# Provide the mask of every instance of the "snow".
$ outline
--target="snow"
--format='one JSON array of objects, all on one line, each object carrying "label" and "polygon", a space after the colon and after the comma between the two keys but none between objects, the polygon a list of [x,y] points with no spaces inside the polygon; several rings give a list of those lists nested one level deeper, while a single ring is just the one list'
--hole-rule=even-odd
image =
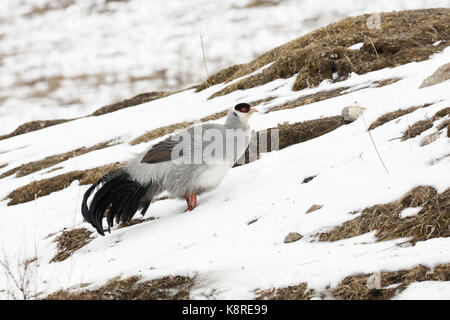
[{"label": "snow", "polygon": [[400,293],[395,299],[398,300],[450,300],[450,281],[424,281],[422,282],[416,282],[409,285],[407,289]]},{"label": "snow", "polygon": [[399,217],[402,218],[412,217],[417,215],[422,208],[420,207],[415,207],[413,208],[406,208],[399,213]]},{"label": "snow", "polygon": [[347,48],[347,49],[352,50],[360,50],[364,44],[363,42],[359,42],[361,43],[357,43]]},{"label": "snow", "polygon": [[[280,1],[278,5],[257,7],[248,9],[243,8],[250,0],[211,1],[205,0],[175,1],[155,0],[151,1],[141,0],[126,1],[78,0],[57,2],[49,0],[1,0],[0,5],[0,115],[1,119],[0,134],[8,133],[26,121],[84,116],[104,105],[116,102],[143,92],[184,88],[204,80],[208,76],[204,66],[201,37],[205,51],[208,73],[211,74],[233,64],[244,63],[275,47],[317,28],[349,16],[372,12],[437,7],[448,7],[448,0],[382,0],[372,1],[356,0],[349,6],[347,0],[325,1],[310,0],[302,1],[291,0]],[[54,10],[45,10],[40,14],[38,9],[49,5]]]},{"label": "snow", "polygon": [[[76,170],[82,170],[128,159],[157,141],[130,146],[129,142],[149,130],[183,121],[193,121],[226,109],[235,104],[274,97],[271,101],[255,106],[261,111],[249,120],[253,130],[263,130],[284,122],[291,123],[339,115],[343,107],[357,105],[366,108],[362,117],[323,136],[263,155],[258,161],[232,169],[217,189],[199,197],[197,209],[184,214],[185,201],[170,199],[153,203],[147,214],[159,219],[115,230],[103,237],[94,233],[90,243],[78,250],[67,260],[56,263],[49,262],[56,252],[55,237],[65,228],[93,228],[83,221],[80,210],[82,196],[89,186],[80,186],[76,180],[67,188],[22,204],[7,207],[7,200],[0,201],[0,256],[12,264],[16,274],[20,273],[20,262],[37,256],[39,266],[31,271],[30,277],[43,296],[56,290],[88,283],[91,289],[117,276],[141,275],[145,280],[174,275],[196,276],[196,284],[190,298],[247,299],[255,298],[254,290],[288,286],[304,282],[319,292],[329,286],[334,287],[347,276],[361,273],[374,274],[383,271],[405,270],[418,265],[432,266],[450,262],[450,238],[436,238],[407,245],[405,238],[378,242],[374,231],[357,237],[333,242],[317,242],[316,235],[357,217],[362,210],[373,205],[396,200],[417,185],[431,185],[441,193],[449,187],[450,147],[447,136],[443,134],[435,141],[423,147],[419,146],[421,137],[436,130],[436,126],[407,141],[397,139],[408,126],[448,106],[450,102],[450,85],[449,81],[418,90],[423,80],[440,66],[450,61],[450,47],[428,60],[380,70],[362,75],[353,74],[347,80],[334,83],[325,80],[317,88],[291,91],[295,78],[279,79],[264,85],[208,100],[209,96],[225,87],[221,83],[198,93],[188,90],[154,101],[101,116],[83,118],[0,141],[0,170],[0,174],[20,165],[56,154],[114,139],[119,144],[79,156],[23,177],[11,176],[0,180],[0,199],[4,199],[10,191],[30,183]],[[448,282],[421,282],[410,286],[396,298],[408,299],[431,296],[448,297],[449,289]],[[271,108],[313,93],[350,86],[344,95],[296,108],[264,113]],[[432,104],[373,129],[371,134],[378,151],[388,170],[383,168],[367,130],[368,125],[385,113],[426,103]],[[9,298],[14,286],[4,273],[0,273],[0,299]],[[282,241],[289,232],[297,232],[304,237],[287,245]],[[376,81],[400,77],[398,82],[382,87],[375,87]],[[104,93],[100,88],[91,97],[99,105]],[[304,213],[314,204],[321,204],[323,208],[308,214]],[[402,217],[411,216],[419,207],[401,212]],[[303,178],[315,175],[314,180],[302,184]],[[125,63],[113,72],[131,67]],[[229,58],[236,64],[240,58],[234,56]],[[49,17],[56,16],[57,11],[45,14]],[[48,36],[59,38],[56,31]],[[131,1],[129,11],[135,9]]]}]

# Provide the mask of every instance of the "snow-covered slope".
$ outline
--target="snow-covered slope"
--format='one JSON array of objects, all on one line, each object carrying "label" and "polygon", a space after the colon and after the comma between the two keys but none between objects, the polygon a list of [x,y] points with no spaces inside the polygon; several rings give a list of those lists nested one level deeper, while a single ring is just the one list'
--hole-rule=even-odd
[{"label": "snow-covered slope", "polygon": [[227,66],[248,61],[268,50],[317,28],[338,20],[346,16],[372,12],[448,6],[448,0],[399,0],[355,1],[339,0],[332,1],[302,0],[272,1],[273,5],[263,5],[269,1],[247,0],[217,1],[199,0],[181,1],[151,0],[114,1],[100,0],[66,0],[62,1],[44,0],[1,0],[0,5],[0,135],[8,133],[26,121],[46,119],[71,118],[87,114],[102,106],[144,92],[161,90],[165,91],[187,87],[206,78],[202,45],[203,44],[208,71],[211,74]]},{"label": "snow-covered slope", "polygon": [[[429,185],[441,193],[450,187],[450,148],[447,127],[441,129],[439,138],[421,147],[422,137],[437,131],[438,126],[448,119],[448,115],[434,122],[432,127],[415,137],[404,141],[398,139],[407,128],[417,121],[432,117],[450,104],[450,84],[448,80],[430,87],[419,89],[422,81],[450,60],[450,48],[435,54],[427,60],[359,75],[353,73],[347,80],[334,83],[323,81],[318,88],[291,91],[295,78],[279,79],[251,89],[237,91],[212,99],[207,98],[224,88],[224,84],[215,85],[200,92],[189,90],[134,107],[96,117],[87,117],[0,141],[0,175],[22,164],[114,139],[119,144],[75,157],[22,177],[8,176],[0,180],[0,199],[7,197],[10,192],[33,182],[54,177],[77,170],[84,170],[127,159],[156,141],[134,145],[128,143],[147,131],[183,121],[193,121],[226,109],[236,103],[261,100],[269,97],[274,99],[259,104],[260,113],[251,118],[250,125],[255,131],[269,128],[285,122],[292,123],[339,115],[343,107],[357,105],[366,108],[363,116],[320,137],[265,154],[257,161],[232,169],[217,189],[199,198],[199,205],[192,213],[183,213],[186,203],[172,199],[161,200],[152,204],[147,215],[158,219],[115,230],[103,237],[93,234],[90,242],[61,262],[50,262],[57,250],[54,240],[63,229],[84,228],[93,231],[92,227],[83,221],[80,211],[82,195],[88,187],[75,180],[66,188],[41,197],[36,189],[35,200],[8,206],[8,198],[0,203],[0,234],[2,262],[12,273],[0,273],[0,298],[22,297],[13,280],[24,274],[29,281],[28,293],[43,297],[57,290],[77,287],[94,288],[113,278],[137,275],[147,280],[176,275],[195,277],[195,285],[189,293],[193,299],[214,298],[252,299],[256,291],[305,283],[318,294],[336,286],[347,276],[410,269],[418,265],[433,266],[450,263],[450,237],[433,238],[410,245],[408,237],[378,242],[374,231],[355,237],[332,242],[318,241],[317,235],[356,217],[352,212],[396,200],[416,186]],[[271,108],[310,94],[348,87],[348,93],[300,107],[264,113]],[[428,104],[368,132],[368,126],[380,116],[392,111]],[[423,284],[410,286],[400,298],[417,297],[417,290],[433,290],[436,286]],[[293,243],[285,243],[284,238],[293,231],[304,236]],[[378,87],[375,82],[399,77],[398,82]],[[449,284],[444,282],[437,287],[448,296]],[[305,214],[313,204],[322,205],[319,210]],[[312,175],[316,177],[308,183],[301,182]],[[32,261],[24,273],[24,263]]]}]

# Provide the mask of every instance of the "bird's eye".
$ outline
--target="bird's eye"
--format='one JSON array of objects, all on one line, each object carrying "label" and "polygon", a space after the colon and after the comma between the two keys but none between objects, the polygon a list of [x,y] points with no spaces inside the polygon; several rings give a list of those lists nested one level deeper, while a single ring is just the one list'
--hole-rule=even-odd
[{"label": "bird's eye", "polygon": [[235,110],[243,113],[248,113],[250,110],[250,105],[246,103],[240,103],[235,106]]}]

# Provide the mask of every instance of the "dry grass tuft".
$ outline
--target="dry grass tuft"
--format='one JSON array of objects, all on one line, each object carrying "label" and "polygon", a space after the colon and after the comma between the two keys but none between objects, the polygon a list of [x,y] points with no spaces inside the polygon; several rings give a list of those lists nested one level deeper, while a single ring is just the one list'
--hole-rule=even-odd
[{"label": "dry grass tuft", "polygon": [[241,7],[235,7],[237,8],[246,9],[264,7],[271,6],[275,6],[279,4],[280,4],[280,0],[252,0],[245,5]]},{"label": "dry grass tuft", "polygon": [[[368,28],[367,23],[372,16],[368,14],[360,16],[346,18],[338,22],[319,29],[267,52],[253,61],[246,64],[232,66],[213,75],[197,88],[201,90],[211,85],[227,82],[247,75],[272,62],[271,66],[256,74],[236,82],[211,96],[211,98],[227,94],[236,90],[241,90],[259,86],[277,79],[297,76],[293,89],[300,90],[309,87],[316,87],[322,80],[340,81],[346,79],[352,71],[361,74],[385,68],[398,66],[409,62],[425,60],[432,54],[441,50],[447,46],[450,35],[450,9],[446,8],[380,13],[381,28]],[[363,47],[359,50],[349,50],[348,47],[358,42],[364,42]],[[432,45],[439,40],[444,40],[438,47]],[[338,75],[333,80],[333,74]]]},{"label": "dry grass tuft", "polygon": [[[433,122],[450,115],[450,108],[444,108],[434,114],[433,118],[428,118],[419,121],[410,126],[403,132],[402,136],[401,141],[404,141],[408,139],[413,138],[419,135],[423,132],[433,127]],[[446,127],[450,123],[450,119],[443,122],[437,126],[437,131],[439,131]]]},{"label": "dry grass tuft", "polygon": [[435,113],[434,117],[432,118],[435,120],[448,116],[450,116],[450,107],[446,107],[448,108],[445,108]]},{"label": "dry grass tuft", "polygon": [[31,201],[41,197],[66,188],[75,180],[79,180],[81,185],[91,184],[97,182],[103,175],[124,165],[126,163],[115,162],[117,163],[110,164],[103,166],[83,171],[74,171],[70,172],[50,178],[32,182],[11,192],[7,195],[6,199],[12,199],[8,202],[8,206],[14,205]]},{"label": "dry grass tuft", "polygon": [[408,127],[408,129],[407,130],[403,132],[402,136],[401,141],[404,141],[408,139],[413,138],[419,135],[423,132],[433,127],[433,121],[430,119],[424,119],[426,120],[421,120]]},{"label": "dry grass tuft", "polygon": [[[176,131],[184,129],[194,124],[194,122],[183,121],[183,122],[177,123],[159,128],[151,130],[140,136],[131,141],[129,145],[135,145],[153,140],[168,134],[174,133]],[[204,122],[216,120],[226,116],[228,112],[228,109],[223,111],[218,112],[200,119],[201,122]]]},{"label": "dry grass tuft", "polygon": [[[375,236],[381,241],[407,237],[412,237],[412,242],[422,241],[433,238],[450,236],[450,188],[440,194],[431,186],[419,186],[414,188],[407,193],[399,200],[383,204],[373,206],[364,210],[359,217],[345,223],[326,233],[320,234],[319,241],[335,241],[349,238],[361,235],[376,230]],[[415,216],[400,218],[399,214],[404,208],[422,207],[419,213]]]},{"label": "dry grass tuft", "polygon": [[[314,94],[303,96],[297,99],[278,106],[273,107],[266,112],[267,113],[281,110],[290,109],[314,103],[333,98],[340,96],[342,94],[347,94],[346,90],[350,89],[350,87],[343,87],[332,90],[321,91]],[[375,82],[376,87],[381,87],[389,85],[394,83],[400,80],[400,78],[391,78]],[[364,89],[370,87],[370,85],[364,87],[358,88],[356,91]]]},{"label": "dry grass tuft", "polygon": [[143,93],[129,99],[124,100],[117,103],[111,104],[100,108],[95,111],[90,115],[97,116],[102,115],[133,106],[145,103],[168,96],[175,92],[149,92],[147,93]]},{"label": "dry grass tuft", "polygon": [[[92,113],[91,116],[98,116],[113,112],[121,109],[137,105],[154,100],[168,96],[175,93],[180,91],[176,91],[174,92],[152,92],[140,94],[134,97],[116,103],[101,107]],[[80,118],[74,118],[72,119],[42,120],[33,121],[22,124],[9,134],[0,136],[0,140],[7,139],[19,135],[38,130],[55,125],[79,119]]]},{"label": "dry grass tuft", "polygon": [[116,144],[112,140],[100,143],[88,148],[84,147],[71,151],[64,153],[49,156],[41,160],[35,161],[29,163],[23,164],[18,167],[12,169],[0,175],[0,179],[14,174],[18,177],[26,176],[27,175],[39,171],[57,164],[80,155],[88,153],[93,151],[102,149]]},{"label": "dry grass tuft", "polygon": [[[359,275],[355,275],[347,277],[335,288],[331,290],[331,294],[336,298],[350,300],[383,300],[392,298],[395,295],[406,289],[408,285],[414,282],[427,281],[450,281],[450,264],[440,264],[431,270],[427,267],[421,265],[409,270],[405,270],[392,272],[380,272],[381,284],[381,289],[369,289],[366,284],[370,274]],[[398,287],[385,288],[393,284],[398,284]]]},{"label": "dry grass tuft", "polygon": [[416,106],[405,109],[399,109],[395,111],[387,113],[383,115],[378,118],[369,126],[368,130],[372,130],[386,123],[396,119],[400,117],[413,112],[417,110],[418,109],[427,107],[431,105],[432,104],[425,104],[421,106]]},{"label": "dry grass tuft", "polygon": [[49,262],[60,262],[65,260],[73,254],[77,250],[84,246],[92,240],[90,237],[92,232],[84,228],[75,229],[69,230],[64,229],[60,235],[53,241],[57,243],[57,252],[55,256]]},{"label": "dry grass tuft", "polygon": [[[342,116],[334,116],[290,124],[278,124],[277,128],[270,128],[266,130],[262,130],[267,132],[267,152],[271,152],[271,138],[272,130],[276,129],[279,130],[279,149],[282,149],[292,145],[310,140],[330,132],[345,124]],[[260,151],[259,142],[259,136],[260,132],[258,132],[250,144],[256,144],[257,158],[259,158]],[[246,164],[250,162],[249,146],[245,152],[245,162]],[[241,166],[238,162],[235,166]]]},{"label": "dry grass tuft", "polygon": [[135,145],[153,140],[168,134],[175,132],[175,131],[184,129],[194,124],[192,123],[194,122],[188,122],[184,121],[186,122],[182,122],[170,125],[155,129],[151,130],[140,136],[136,138],[130,142],[130,145]]},{"label": "dry grass tuft", "polygon": [[117,229],[125,228],[128,227],[139,224],[149,221],[152,221],[158,219],[154,217],[148,217],[150,218],[142,219],[133,219],[126,222],[120,224]]},{"label": "dry grass tuft", "polygon": [[38,130],[55,125],[63,123],[74,120],[75,119],[60,119],[56,120],[41,120],[28,122],[23,124],[18,127],[12,132],[9,134],[0,136],[0,140],[6,139],[19,135]]},{"label": "dry grass tuft", "polygon": [[342,91],[349,89],[349,87],[344,87],[336,89],[333,90],[321,91],[317,93],[309,95],[303,96],[295,100],[291,101],[279,106],[276,106],[268,110],[266,113],[282,110],[295,108],[301,106],[318,102],[328,99],[336,97],[340,95]]},{"label": "dry grass tuft", "polygon": [[102,286],[94,290],[85,290],[78,292],[71,292],[64,290],[59,291],[50,295],[45,299],[54,300],[186,300],[190,298],[190,291],[194,284],[194,279],[189,277],[181,276],[174,276],[142,282],[140,276],[134,276],[124,279],[112,279]]},{"label": "dry grass tuft", "polygon": [[258,291],[254,291],[257,295],[256,300],[309,300],[314,292],[313,290],[308,290],[306,282],[301,284],[293,286],[289,286],[285,288],[274,288],[266,290]]}]

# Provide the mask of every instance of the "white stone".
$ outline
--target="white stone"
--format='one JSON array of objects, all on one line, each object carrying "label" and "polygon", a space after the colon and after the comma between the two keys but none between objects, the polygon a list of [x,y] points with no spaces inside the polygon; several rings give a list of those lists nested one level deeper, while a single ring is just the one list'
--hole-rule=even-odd
[{"label": "white stone", "polygon": [[364,107],[356,106],[351,106],[343,108],[341,115],[343,116],[345,121],[348,121],[352,122],[356,120],[365,110],[365,108]]}]

